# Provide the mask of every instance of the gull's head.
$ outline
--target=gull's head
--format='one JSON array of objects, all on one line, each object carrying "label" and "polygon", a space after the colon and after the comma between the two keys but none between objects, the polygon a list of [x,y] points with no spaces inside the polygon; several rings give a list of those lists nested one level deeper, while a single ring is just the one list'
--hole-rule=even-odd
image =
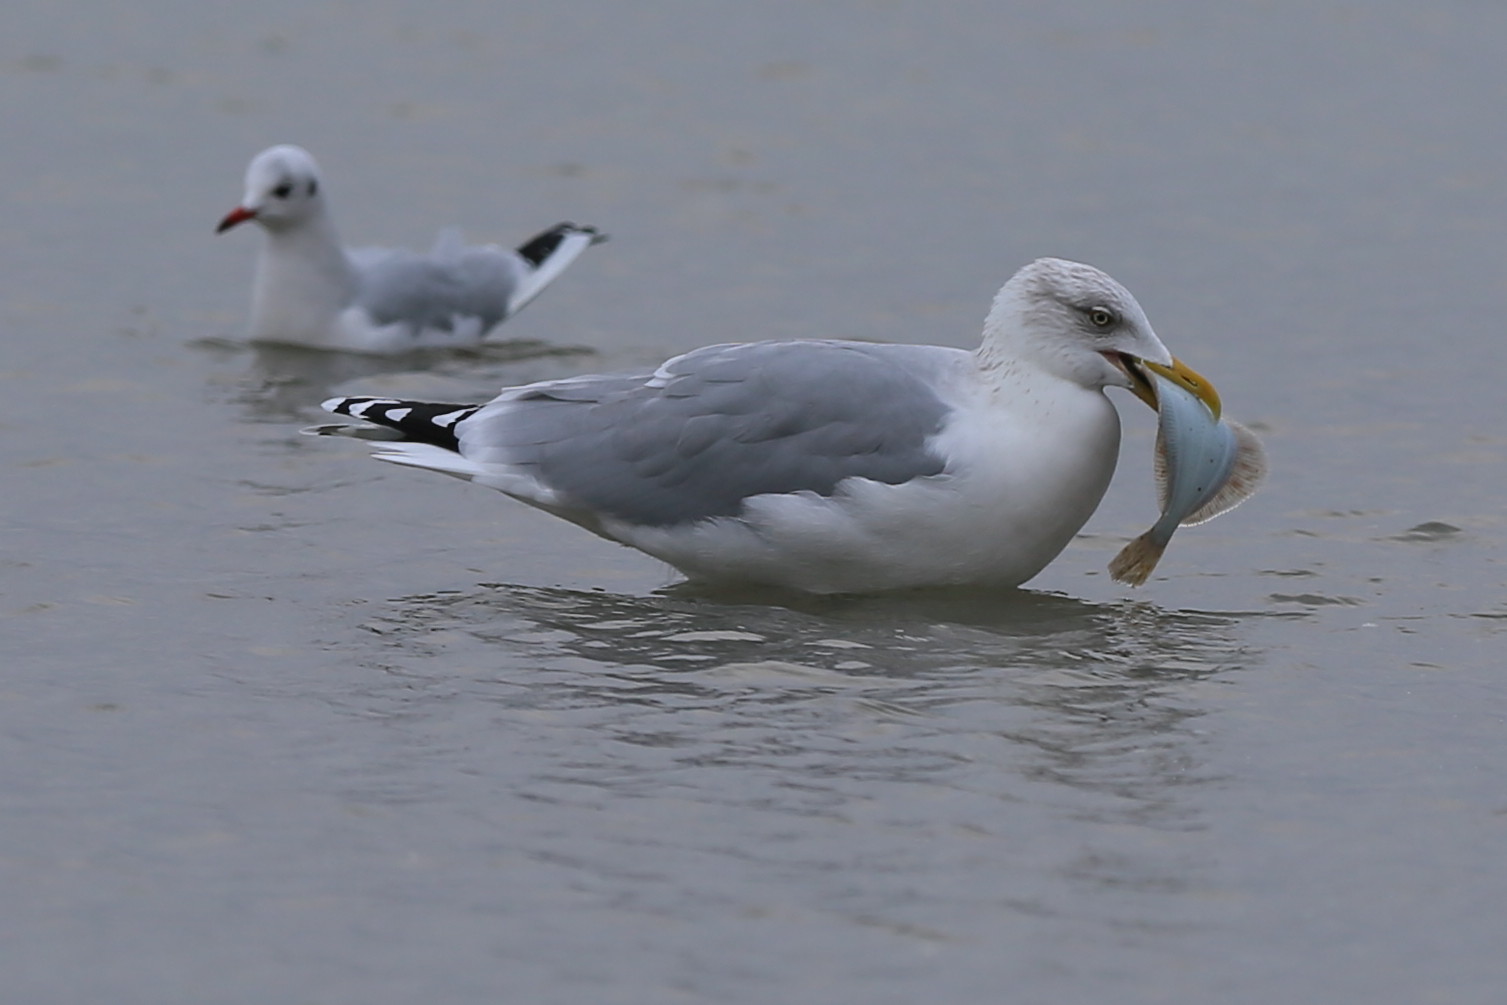
[{"label": "gull's head", "polygon": [[1161,342],[1135,297],[1120,283],[1093,266],[1055,258],[1041,258],[1019,270],[998,293],[987,321],[980,356],[986,366],[1029,365],[1093,390],[1111,386],[1127,387],[1154,409],[1158,404],[1154,387],[1142,368],[1150,369],[1181,384],[1206,401],[1217,418],[1220,406],[1211,384],[1175,359]]},{"label": "gull's head", "polygon": [[323,192],[317,164],[307,151],[294,145],[278,145],[263,151],[249,163],[245,179],[245,194],[242,203],[223,218],[216,231],[221,232],[252,219],[271,231],[286,230],[323,212]]}]

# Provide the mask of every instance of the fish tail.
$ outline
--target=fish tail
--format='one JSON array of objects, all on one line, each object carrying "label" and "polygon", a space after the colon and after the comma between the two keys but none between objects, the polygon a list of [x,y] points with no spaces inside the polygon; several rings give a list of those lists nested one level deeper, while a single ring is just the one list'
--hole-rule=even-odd
[{"label": "fish tail", "polygon": [[1137,537],[1122,549],[1109,564],[1110,575],[1115,581],[1139,587],[1145,582],[1157,565],[1166,547],[1166,540],[1158,541],[1152,529]]}]

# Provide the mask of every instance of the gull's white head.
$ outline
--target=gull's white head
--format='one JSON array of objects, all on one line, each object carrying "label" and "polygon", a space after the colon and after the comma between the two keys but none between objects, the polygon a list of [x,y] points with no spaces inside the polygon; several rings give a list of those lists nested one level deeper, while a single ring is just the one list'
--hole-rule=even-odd
[{"label": "gull's white head", "polygon": [[984,344],[981,353],[988,364],[1001,365],[1016,357],[1085,387],[1134,386],[1120,359],[1121,355],[1170,367],[1174,359],[1156,335],[1138,302],[1124,286],[1093,266],[1054,258],[1040,258],[1018,271],[998,293],[985,326]]},{"label": "gull's white head", "polygon": [[1142,370],[1143,366],[1181,385],[1206,402],[1217,419],[1220,413],[1219,398],[1211,383],[1172,356],[1157,336],[1136,298],[1120,283],[1093,266],[1055,258],[1040,258],[1018,271],[999,292],[987,319],[979,357],[985,367],[1008,368],[1025,363],[1094,391],[1110,386],[1127,387],[1154,409],[1159,406],[1154,386]]},{"label": "gull's white head", "polygon": [[242,203],[228,214],[217,227],[218,233],[252,219],[271,231],[287,230],[324,212],[323,188],[316,162],[306,150],[294,145],[278,145],[263,151],[249,163],[245,179],[246,191]]}]

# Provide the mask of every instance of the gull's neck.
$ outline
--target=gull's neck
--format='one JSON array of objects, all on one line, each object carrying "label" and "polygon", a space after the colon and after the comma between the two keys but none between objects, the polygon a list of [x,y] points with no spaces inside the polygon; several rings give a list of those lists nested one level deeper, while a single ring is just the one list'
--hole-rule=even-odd
[{"label": "gull's neck", "polygon": [[1033,372],[1053,369],[1049,365],[1050,348],[1038,333],[1029,312],[1027,300],[1015,279],[999,290],[984,323],[982,339],[975,355],[980,371],[998,381],[1009,382],[1012,378],[1027,377]]},{"label": "gull's neck", "polygon": [[259,257],[253,294],[252,339],[276,341],[319,342],[326,338],[339,313],[352,303],[358,282],[355,271],[328,213],[322,209],[292,226],[267,229],[267,238]]},{"label": "gull's neck", "polygon": [[1102,397],[1097,366],[1085,366],[1097,362],[1094,356],[1076,348],[1058,335],[1050,312],[1043,309],[1038,299],[1030,296],[1017,279],[1013,279],[998,292],[984,325],[982,339],[975,355],[980,374],[987,382],[998,386],[1028,384],[1038,386],[1059,381],[1071,386],[1076,393],[1091,393]]},{"label": "gull's neck", "polygon": [[1031,575],[1052,559],[1090,517],[1107,488],[1118,459],[1120,432],[1119,414],[1101,387],[1074,367],[1075,355],[1055,337],[1051,314],[1042,310],[1038,299],[1027,295],[1012,281],[998,293],[986,320],[980,345],[973,355],[974,392],[988,404],[981,412],[988,433],[979,434],[1003,473],[1000,492],[1034,494],[1047,518],[1032,531],[1042,543]]}]

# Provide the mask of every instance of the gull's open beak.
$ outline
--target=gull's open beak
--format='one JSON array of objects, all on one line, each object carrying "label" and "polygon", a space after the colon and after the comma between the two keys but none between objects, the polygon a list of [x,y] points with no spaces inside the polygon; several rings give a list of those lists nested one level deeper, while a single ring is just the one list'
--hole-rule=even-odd
[{"label": "gull's open beak", "polygon": [[1159,401],[1154,384],[1141,369],[1149,370],[1182,387],[1204,402],[1216,420],[1220,419],[1222,406],[1219,396],[1211,382],[1175,358],[1171,367],[1121,354],[1118,361],[1131,379],[1131,391],[1154,410],[1159,410]]},{"label": "gull's open beak", "polygon": [[216,233],[221,233],[239,224],[256,218],[256,212],[242,207],[237,207],[224,217],[216,229]]}]

